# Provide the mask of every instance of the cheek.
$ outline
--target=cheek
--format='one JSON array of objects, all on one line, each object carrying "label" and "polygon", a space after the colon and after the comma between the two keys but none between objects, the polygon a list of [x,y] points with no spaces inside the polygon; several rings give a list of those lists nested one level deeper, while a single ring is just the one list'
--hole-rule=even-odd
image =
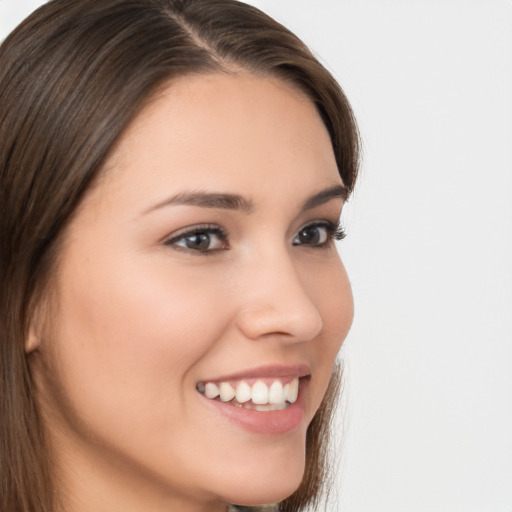
[{"label": "cheek", "polygon": [[211,304],[221,305],[215,300],[216,290],[213,283],[196,283],[187,276],[175,273],[163,262],[158,261],[152,265],[142,265],[138,262],[123,262],[122,258],[94,260],[67,258],[80,264],[62,268],[59,280],[59,305],[52,342],[53,357],[57,364],[62,386],[66,390],[75,415],[85,414],[90,421],[108,417],[120,424],[135,417],[147,421],[146,427],[157,429],[171,418],[174,409],[184,407],[184,392],[193,385],[188,372],[212,346],[222,329],[221,313],[214,315],[211,311]]},{"label": "cheek", "polygon": [[313,374],[317,376],[317,386],[313,388],[314,395],[312,398],[318,407],[323,397],[328,385],[336,357],[351,327],[354,313],[353,297],[349,280],[343,264],[339,260],[334,264],[325,268],[320,277],[315,281],[316,285],[311,285],[311,295],[321,314],[323,321],[323,328],[320,336],[309,345],[310,359],[313,363]]},{"label": "cheek", "polygon": [[348,333],[352,324],[354,313],[354,305],[352,292],[349,280],[344,267],[341,263],[332,275],[329,287],[322,296],[323,312],[325,330],[325,334],[336,353],[338,352]]},{"label": "cheek", "polygon": [[188,355],[192,357],[207,344],[207,339],[202,333],[208,325],[211,330],[208,312],[217,296],[213,278],[206,284],[202,275],[201,286],[190,275],[173,271],[171,267],[161,263],[145,265],[135,263],[119,267],[115,261],[110,264],[96,263],[95,267],[84,268],[82,272],[70,273],[63,276],[60,296],[62,325],[70,331],[69,335],[87,338],[88,349],[101,352],[120,351],[139,357],[164,349],[171,352],[179,365],[179,359]]},{"label": "cheek", "polygon": [[351,328],[354,312],[353,297],[349,279],[344,266],[339,257],[335,256],[328,264],[321,266],[319,272],[306,278],[306,286],[309,291],[310,296],[320,313],[323,321],[323,327],[320,341],[323,346],[323,350],[327,350],[327,354],[337,353]]}]

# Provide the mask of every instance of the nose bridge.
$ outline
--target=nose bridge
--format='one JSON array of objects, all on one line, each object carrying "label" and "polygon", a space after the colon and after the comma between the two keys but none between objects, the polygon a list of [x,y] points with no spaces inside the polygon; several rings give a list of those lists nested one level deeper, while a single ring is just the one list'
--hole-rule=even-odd
[{"label": "nose bridge", "polygon": [[238,319],[239,326],[246,336],[252,339],[270,335],[279,335],[292,342],[308,341],[316,337],[321,330],[323,324],[321,314],[314,301],[310,296],[291,254],[284,248],[265,251],[258,254],[244,272],[243,282],[245,299],[242,301]]}]

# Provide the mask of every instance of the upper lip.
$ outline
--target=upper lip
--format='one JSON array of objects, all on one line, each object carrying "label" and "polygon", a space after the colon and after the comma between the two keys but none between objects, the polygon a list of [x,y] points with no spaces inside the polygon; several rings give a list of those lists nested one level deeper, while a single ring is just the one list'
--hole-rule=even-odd
[{"label": "upper lip", "polygon": [[202,382],[215,382],[263,378],[286,378],[284,377],[299,378],[310,375],[311,371],[310,366],[303,364],[297,364],[295,365],[269,365],[254,367],[226,375],[209,379],[202,379]]}]

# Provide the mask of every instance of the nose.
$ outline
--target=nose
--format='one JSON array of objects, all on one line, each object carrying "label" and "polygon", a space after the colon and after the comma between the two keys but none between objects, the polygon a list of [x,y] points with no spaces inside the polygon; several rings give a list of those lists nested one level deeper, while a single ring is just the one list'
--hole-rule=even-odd
[{"label": "nose", "polygon": [[277,256],[274,252],[273,256],[261,257],[244,271],[241,281],[244,290],[239,292],[243,298],[237,318],[238,327],[246,337],[254,340],[267,337],[277,337],[281,340],[293,343],[309,341],[315,338],[322,330],[323,322],[321,313],[310,294],[305,283],[289,255],[284,255]]}]

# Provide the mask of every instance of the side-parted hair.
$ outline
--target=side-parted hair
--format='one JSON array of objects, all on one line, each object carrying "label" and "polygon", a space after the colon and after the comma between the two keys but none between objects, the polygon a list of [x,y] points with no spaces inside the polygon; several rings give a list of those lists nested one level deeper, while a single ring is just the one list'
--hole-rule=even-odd
[{"label": "side-parted hair", "polygon": [[[5,512],[55,512],[58,487],[52,478],[51,447],[46,443],[24,346],[31,320],[58,265],[59,244],[77,206],[97,176],[110,151],[130,121],[146,105],[158,88],[176,78],[192,74],[246,72],[282,79],[299,89],[314,103],[329,132],[339,172],[349,194],[354,188],[359,158],[359,137],[351,109],[338,83],[294,34],[255,8],[234,0],[51,0],[28,18],[0,46],[0,511]],[[278,506],[280,511],[298,511],[318,501],[327,475],[327,441],[340,373],[335,371],[325,399],[308,429],[305,476],[298,490]]]}]

